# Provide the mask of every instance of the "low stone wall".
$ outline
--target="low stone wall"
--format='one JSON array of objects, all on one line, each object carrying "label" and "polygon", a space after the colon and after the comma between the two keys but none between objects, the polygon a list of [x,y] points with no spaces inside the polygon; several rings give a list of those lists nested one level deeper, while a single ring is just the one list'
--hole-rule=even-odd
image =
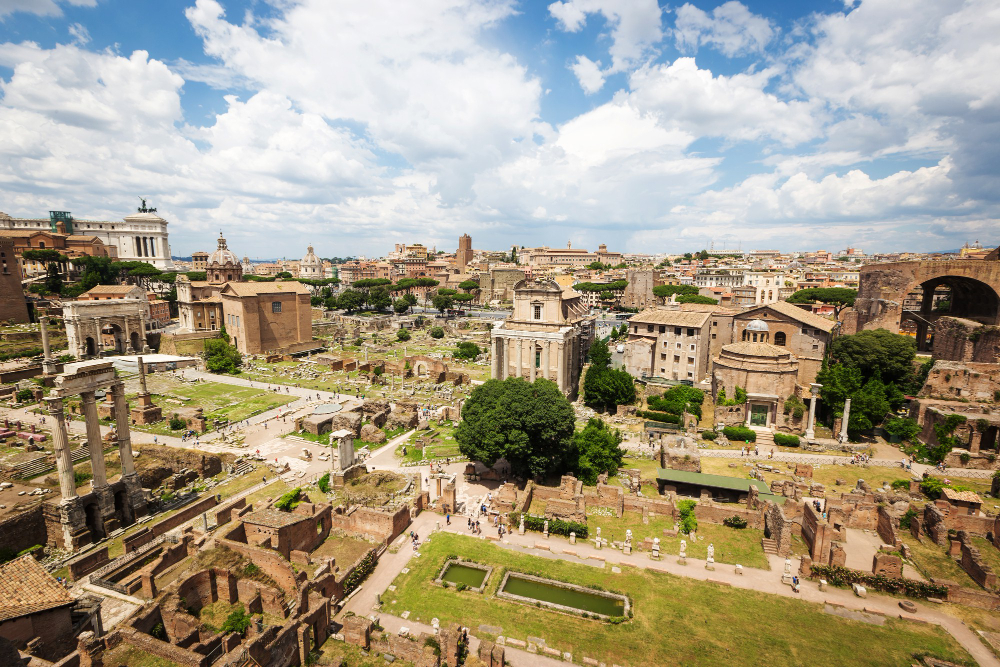
[{"label": "low stone wall", "polygon": [[76,557],[67,563],[70,578],[75,581],[105,565],[109,562],[108,547],[104,546],[88,554]]},{"label": "low stone wall", "polygon": [[224,505],[221,508],[214,512],[217,525],[221,526],[229,522],[232,518],[234,510],[237,511],[246,507],[246,498],[241,498]]},{"label": "low stone wall", "polygon": [[20,513],[4,518],[0,523],[0,546],[17,553],[37,545],[46,545],[48,541],[48,534],[43,511],[42,502]]},{"label": "low stone wall", "polygon": [[120,642],[124,642],[142,653],[144,653],[162,658],[183,667],[206,667],[210,664],[208,657],[185,648],[156,639],[149,635],[128,627],[124,627],[114,631],[120,638]]},{"label": "low stone wall", "polygon": [[503,590],[511,577],[542,583],[611,599],[624,601],[623,616],[628,617],[630,612],[631,602],[627,596],[576,585],[526,574],[508,571],[501,582],[497,589],[496,597],[535,606],[540,606],[580,616],[587,612],[593,618],[609,620],[609,616],[566,606],[507,593]]},{"label": "low stone wall", "polygon": [[997,588],[997,576],[992,570],[990,566],[982,560],[979,549],[972,545],[969,533],[964,531],[958,531],[957,536],[961,546],[960,564],[973,580],[991,592]]},{"label": "low stone wall", "polygon": [[934,583],[948,587],[947,601],[957,604],[985,609],[991,611],[1000,611],[1000,596],[984,591],[963,587],[952,581],[935,579]]},{"label": "low stone wall", "polygon": [[722,524],[725,519],[735,516],[739,516],[747,521],[748,527],[761,530],[765,527],[762,513],[758,510],[751,510],[740,504],[734,503],[717,503],[710,501],[699,501],[694,510],[695,517],[700,521],[716,524]]},{"label": "low stone wall", "polygon": [[445,587],[458,587],[452,582],[447,582],[442,579],[451,565],[459,565],[484,571],[485,575],[481,584],[479,587],[468,587],[472,592],[481,593],[485,587],[493,570],[493,566],[488,566],[469,561],[464,561],[459,558],[457,559],[453,558],[447,560],[435,580],[435,583]]},{"label": "low stone wall", "polygon": [[[233,551],[247,558],[259,567],[279,585],[285,592],[291,592],[297,590],[297,579],[291,564],[284,560],[280,553],[272,550],[253,546],[246,543],[230,539],[234,532],[230,532],[225,538],[217,538],[217,544]],[[242,531],[242,524],[238,527]]]},{"label": "low stone wall", "polygon": [[898,549],[902,546],[902,542],[898,535],[896,528],[896,523],[888,512],[885,507],[880,505],[877,511],[877,532],[884,544],[889,544]]}]

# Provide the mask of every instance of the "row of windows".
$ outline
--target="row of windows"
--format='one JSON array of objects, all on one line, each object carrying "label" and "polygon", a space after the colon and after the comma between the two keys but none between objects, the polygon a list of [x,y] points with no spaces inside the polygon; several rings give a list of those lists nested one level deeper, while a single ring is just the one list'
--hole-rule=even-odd
[{"label": "row of windows", "polygon": [[[673,360],[674,364],[681,364],[681,355],[674,355]],[[695,357],[687,357],[687,365],[695,365]],[[661,354],[661,361],[667,361],[667,354]]]},{"label": "row of windows", "polygon": [[[692,337],[697,335],[697,330],[693,328],[686,328],[686,336]],[[678,336],[682,335],[683,327],[674,327],[674,335]],[[646,333],[653,333],[655,326],[651,324],[646,324]],[[658,329],[658,333],[665,334],[667,327],[664,325],[659,325]],[[636,335],[639,331],[639,326],[635,324],[633,331]]]},{"label": "row of windows", "polygon": [[227,323],[235,328],[239,328],[240,324],[240,317],[232,314],[227,316]]}]

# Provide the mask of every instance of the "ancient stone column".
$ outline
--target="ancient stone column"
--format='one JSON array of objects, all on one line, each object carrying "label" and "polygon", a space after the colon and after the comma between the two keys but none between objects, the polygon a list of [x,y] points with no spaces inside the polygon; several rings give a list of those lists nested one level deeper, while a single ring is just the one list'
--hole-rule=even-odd
[{"label": "ancient stone column", "polygon": [[815,438],[814,426],[816,405],[818,398],[819,391],[822,385],[814,383],[811,383],[810,388],[811,395],[810,404],[807,427],[805,433],[806,440],[811,440]]},{"label": "ancient stone column", "polygon": [[59,397],[47,397],[44,399],[50,417],[52,421],[52,436],[62,499],[76,498],[76,488],[73,467],[69,447],[65,420],[63,399]]},{"label": "ancient stone column", "polygon": [[146,395],[149,393],[147,389],[146,383],[146,379],[143,360],[141,356],[137,356],[137,363],[139,375],[140,389],[139,395]]},{"label": "ancient stone column", "polygon": [[557,345],[556,372],[556,380],[560,390],[565,391],[564,383],[566,360],[565,347],[563,341],[559,341]]},{"label": "ancient stone column", "polygon": [[848,397],[845,401],[842,423],[838,441],[842,444],[848,442],[848,425],[850,413],[851,399]]},{"label": "ancient stone column", "polygon": [[513,376],[516,377],[521,377],[522,373],[523,342],[518,339],[515,343],[516,351],[515,368]]},{"label": "ancient stone column", "polygon": [[97,412],[95,395],[93,391],[80,393],[85,421],[88,445],[93,475],[93,487],[96,489],[107,485],[106,470],[103,454],[103,444],[100,429],[99,417]]},{"label": "ancient stone column", "polygon": [[120,458],[122,466],[122,476],[133,475],[135,471],[131,445],[129,419],[129,410],[123,382],[119,381],[111,385],[111,390],[113,398],[116,428]]},{"label": "ancient stone column", "polygon": [[51,355],[49,336],[47,327],[48,323],[48,316],[40,316],[40,330],[43,349],[43,360],[42,362],[43,374],[47,376],[55,374],[55,365]]},{"label": "ancient stone column", "polygon": [[491,377],[502,379],[500,372],[500,367],[499,363],[501,343],[501,339],[497,338],[493,338],[491,341]]},{"label": "ancient stone column", "polygon": [[537,354],[535,341],[532,340],[527,342],[528,344],[528,349],[529,377],[531,382],[534,382],[537,376],[536,355]]},{"label": "ancient stone column", "polygon": [[553,342],[551,341],[545,341],[543,345],[542,354],[542,368],[541,377],[548,380],[550,376],[550,352]]}]

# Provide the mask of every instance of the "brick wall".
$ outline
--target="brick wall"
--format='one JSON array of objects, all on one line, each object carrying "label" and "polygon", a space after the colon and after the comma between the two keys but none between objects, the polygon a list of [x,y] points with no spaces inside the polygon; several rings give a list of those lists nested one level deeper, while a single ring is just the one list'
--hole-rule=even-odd
[{"label": "brick wall", "polygon": [[166,533],[180,526],[195,517],[203,513],[216,506],[218,502],[215,495],[213,494],[186,506],[175,514],[165,519],[150,526],[149,529],[154,536],[158,536]]},{"label": "brick wall", "polygon": [[877,510],[877,531],[884,544],[889,544],[898,549],[902,543],[897,532],[895,523],[889,513],[883,506],[879,506]]},{"label": "brick wall", "polygon": [[216,521],[219,526],[229,522],[232,519],[233,511],[245,508],[246,506],[246,498],[241,498],[224,505],[214,513],[215,515]]},{"label": "brick wall", "polygon": [[339,507],[332,515],[332,526],[350,533],[361,535],[368,539],[380,540],[387,544],[404,531],[409,524],[410,518],[409,508],[405,505],[392,512],[362,507],[357,507],[347,511]]},{"label": "brick wall", "polygon": [[77,580],[109,562],[108,551],[108,547],[105,546],[86,555],[76,557],[67,563],[71,580]]},{"label": "brick wall", "polygon": [[44,545],[48,543],[47,531],[43,513],[42,504],[39,503],[25,511],[7,518],[0,522],[0,547],[8,549],[16,553],[37,545]]},{"label": "brick wall", "polygon": [[979,549],[972,545],[969,533],[963,530],[956,533],[961,544],[961,553],[960,564],[972,579],[988,590],[995,590],[997,586],[997,577],[988,564],[983,561]]},{"label": "brick wall", "polygon": [[285,592],[293,592],[297,590],[297,582],[295,574],[290,564],[282,558],[280,554],[272,550],[253,546],[226,538],[218,538],[217,544],[240,554],[252,561],[277,583]]},{"label": "brick wall", "polygon": [[802,517],[802,526],[801,535],[810,550],[810,556],[815,564],[827,565],[830,561],[830,551],[833,538],[831,526],[816,511],[813,507],[806,505]]},{"label": "brick wall", "polygon": [[130,628],[121,628],[115,632],[120,636],[122,642],[131,646],[140,652],[159,657],[177,664],[181,667],[205,667],[209,664],[207,656],[201,655],[190,650],[156,639],[149,635]]}]

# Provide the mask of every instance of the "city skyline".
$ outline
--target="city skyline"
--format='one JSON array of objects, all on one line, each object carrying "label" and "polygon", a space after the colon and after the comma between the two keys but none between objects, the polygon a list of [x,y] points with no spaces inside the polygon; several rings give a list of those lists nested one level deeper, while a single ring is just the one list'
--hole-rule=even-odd
[{"label": "city skyline", "polygon": [[455,1],[388,8],[372,3],[353,8],[308,0],[295,3],[194,0],[180,5],[87,0],[27,0],[0,4],[0,109],[3,198],[0,209],[15,217],[43,217],[48,210],[69,210],[79,219],[119,220],[133,211],[142,193],[169,223],[173,255],[207,248],[220,226],[242,257],[298,257],[310,241],[326,256],[381,256],[396,242],[419,241],[451,251],[461,233],[470,233],[478,249],[530,245],[596,247],[601,241],[622,252],[677,253],[711,247],[791,249],[861,247],[868,251],[942,251],[979,239],[987,244],[997,223],[993,74],[999,55],[993,40],[997,19],[984,3],[928,3],[904,13],[887,2],[726,2],[664,6],[580,0],[540,3]]}]

